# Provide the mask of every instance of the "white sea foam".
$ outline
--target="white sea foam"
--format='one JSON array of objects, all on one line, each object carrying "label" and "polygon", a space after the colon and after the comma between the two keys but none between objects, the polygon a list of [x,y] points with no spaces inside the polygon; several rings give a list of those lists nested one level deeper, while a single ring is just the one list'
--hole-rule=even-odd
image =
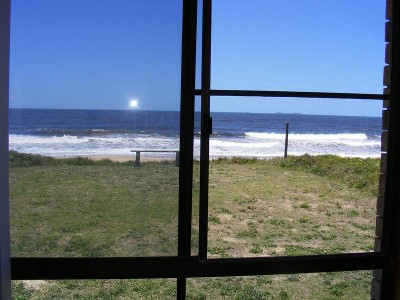
[{"label": "white sea foam", "polygon": [[369,141],[364,141],[360,142],[356,141],[338,141],[338,144],[343,145],[345,145],[353,147],[380,147],[381,145],[381,144],[380,140],[367,140]]},{"label": "white sea foam", "polygon": [[10,149],[26,153],[40,154],[44,155],[57,156],[93,155],[131,155],[130,149],[147,149],[145,150],[175,149],[179,149],[179,139],[164,137],[159,138],[148,135],[139,137],[126,135],[122,136],[85,137],[69,136],[41,136],[19,135],[9,134]]},{"label": "white sea foam", "polygon": [[[179,149],[179,138],[166,136],[145,134],[112,134],[96,136],[74,136],[70,135],[60,136],[38,136],[9,134],[10,149],[22,152],[54,156],[97,155],[132,155],[131,149],[164,150]],[[299,155],[307,153],[312,155],[325,154],[332,154],[350,157],[380,157],[380,136],[370,137],[362,133],[344,133],[342,134],[289,134],[289,155]],[[285,135],[281,134],[248,132],[243,136],[231,137],[211,136],[210,143],[210,157],[227,156],[265,157],[283,156]],[[194,156],[199,158],[200,148],[200,142],[199,137],[195,137],[194,144]],[[155,155],[164,156],[168,154],[161,153]]]},{"label": "white sea foam", "polygon": [[275,146],[277,146],[281,143],[275,141],[273,142],[266,142],[250,143],[246,141],[236,140],[238,141],[232,140],[215,139],[211,138],[210,141],[210,147],[223,148],[225,149],[230,148],[244,148],[248,149],[257,148],[271,148]]},{"label": "white sea foam", "polygon": [[[349,134],[351,133],[333,134],[296,134],[294,133],[289,135],[291,140],[319,141],[323,141],[354,140],[364,140],[368,139],[367,135],[361,133]],[[250,132],[246,132],[245,135],[254,138],[261,139],[276,140],[280,140],[285,139],[285,134],[267,133]]]}]

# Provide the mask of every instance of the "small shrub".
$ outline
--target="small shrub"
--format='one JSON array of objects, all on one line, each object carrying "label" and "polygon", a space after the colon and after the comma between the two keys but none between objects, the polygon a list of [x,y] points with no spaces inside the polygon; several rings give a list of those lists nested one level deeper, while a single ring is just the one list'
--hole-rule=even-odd
[{"label": "small shrub", "polygon": [[262,247],[261,249],[260,245],[256,244],[253,244],[252,248],[249,251],[250,253],[257,254],[262,252]]},{"label": "small shrub", "polygon": [[285,291],[280,291],[279,294],[279,299],[282,300],[289,300],[290,298],[289,294]]},{"label": "small shrub", "polygon": [[217,216],[209,215],[208,220],[210,222],[216,224],[221,224],[221,221]]},{"label": "small shrub", "polygon": [[64,160],[64,163],[68,165],[81,166],[94,165],[95,163],[96,162],[88,158],[84,157],[74,157],[72,158],[68,158]]},{"label": "small shrub", "polygon": [[265,240],[264,245],[267,247],[272,247],[270,248],[276,247],[276,243],[274,242],[275,241],[267,237],[265,237]]},{"label": "small shrub", "polygon": [[321,239],[325,241],[333,240],[337,238],[337,235],[334,233],[329,233],[331,234],[323,235],[322,234]]},{"label": "small shrub", "polygon": [[300,208],[309,209],[310,208],[310,204],[308,203],[302,203],[300,206]]},{"label": "small shrub", "polygon": [[232,214],[232,212],[228,209],[223,207],[218,210],[222,213],[228,214]]},{"label": "small shrub", "polygon": [[302,224],[306,223],[309,223],[310,221],[309,217],[308,216],[304,216],[299,219],[299,223],[304,223]]},{"label": "small shrub", "polygon": [[287,280],[291,282],[296,282],[300,281],[300,275],[296,274],[291,274],[287,275]]},{"label": "small shrub", "polygon": [[354,217],[359,216],[359,212],[355,210],[351,210],[348,214],[349,217]]},{"label": "small shrub", "polygon": [[346,282],[341,282],[334,284],[329,287],[329,291],[333,296],[337,297],[341,297],[343,296],[346,289],[347,289],[348,285]]},{"label": "small shrub", "polygon": [[286,221],[285,220],[277,219],[271,219],[270,223],[273,225],[277,226],[286,225]]},{"label": "small shrub", "polygon": [[253,164],[259,161],[256,157],[251,158],[241,157],[230,157],[232,158],[225,157],[221,157],[211,161],[212,164]]},{"label": "small shrub", "polygon": [[259,289],[252,286],[246,285],[243,290],[236,298],[238,300],[263,300],[267,299],[267,293]]},{"label": "small shrub", "polygon": [[255,238],[257,237],[259,233],[257,229],[254,227],[250,227],[249,230],[243,230],[238,233],[238,237],[241,238],[248,237]]},{"label": "small shrub", "polygon": [[222,257],[227,257],[227,254],[224,248],[218,247],[210,247],[208,251],[209,251],[210,254],[213,254],[218,255]]},{"label": "small shrub", "polygon": [[55,163],[56,159],[54,158],[38,155],[31,154],[21,153],[14,151],[9,151],[9,163],[11,167],[26,167],[37,166],[50,165]]}]

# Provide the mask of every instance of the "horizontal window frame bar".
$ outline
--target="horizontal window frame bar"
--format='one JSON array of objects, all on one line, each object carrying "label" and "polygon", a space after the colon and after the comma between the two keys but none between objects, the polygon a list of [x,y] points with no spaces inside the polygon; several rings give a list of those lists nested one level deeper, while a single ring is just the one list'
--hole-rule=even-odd
[{"label": "horizontal window frame bar", "polygon": [[352,254],[318,255],[253,258],[208,259],[202,262],[198,256],[184,257],[148,257],[144,258],[132,257],[95,257],[91,258],[54,257],[35,258],[29,257],[12,257],[11,262],[12,280],[51,280],[74,279],[134,279],[157,278],[200,277],[252,276],[257,275],[268,275],[327,272],[384,269],[389,267],[389,257],[381,253],[351,253]]},{"label": "horizontal window frame bar", "polygon": [[[388,94],[371,94],[349,93],[341,93],[319,92],[308,92],[286,91],[271,91],[249,90],[210,90],[210,96],[231,96],[254,97],[265,97],[288,98],[304,98],[335,99],[344,99],[367,100],[390,100],[392,95]],[[202,89],[195,89],[195,96],[200,96],[202,93]]]}]

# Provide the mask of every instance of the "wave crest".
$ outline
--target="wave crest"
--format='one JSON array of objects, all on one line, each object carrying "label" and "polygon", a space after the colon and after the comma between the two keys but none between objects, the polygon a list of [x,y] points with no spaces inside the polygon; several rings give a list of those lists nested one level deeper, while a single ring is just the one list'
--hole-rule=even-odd
[{"label": "wave crest", "polygon": [[[328,141],[349,140],[367,140],[368,138],[366,134],[362,133],[351,133],[329,134],[299,134],[293,133],[289,135],[289,139],[293,140],[316,141]],[[245,135],[252,138],[262,139],[275,140],[285,140],[285,134],[269,133],[250,132],[246,132]]]}]

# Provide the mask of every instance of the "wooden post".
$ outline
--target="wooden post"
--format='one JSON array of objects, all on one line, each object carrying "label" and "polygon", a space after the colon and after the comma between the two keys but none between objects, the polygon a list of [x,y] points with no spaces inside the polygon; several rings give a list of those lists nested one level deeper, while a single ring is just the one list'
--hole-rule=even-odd
[{"label": "wooden post", "polygon": [[178,151],[176,151],[176,167],[179,167],[180,163],[179,161],[180,159],[180,152]]},{"label": "wooden post", "polygon": [[136,154],[135,167],[140,167],[140,151],[136,151]]},{"label": "wooden post", "polygon": [[289,126],[289,122],[286,122],[286,129],[285,144],[284,158],[287,158],[288,144],[288,138]]}]

